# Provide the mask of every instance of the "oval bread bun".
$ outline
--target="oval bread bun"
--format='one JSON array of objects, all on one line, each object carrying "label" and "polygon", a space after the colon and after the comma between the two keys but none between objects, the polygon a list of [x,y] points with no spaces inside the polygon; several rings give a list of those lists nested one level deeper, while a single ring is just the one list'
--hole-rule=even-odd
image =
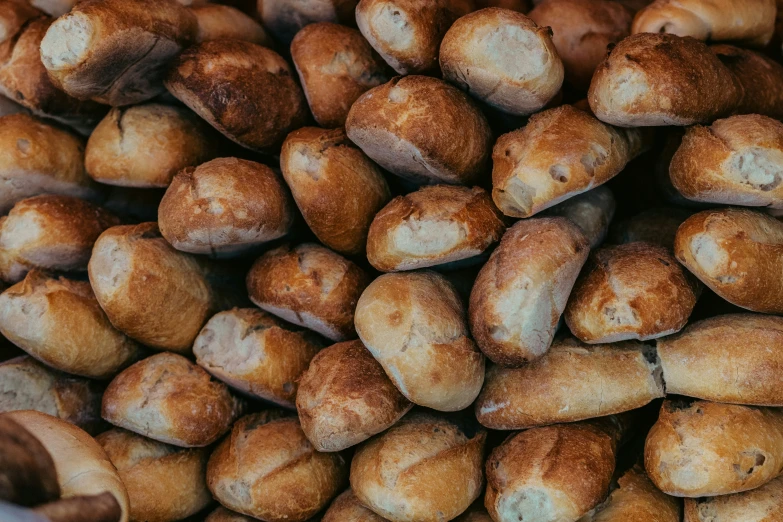
[{"label": "oval bread bun", "polygon": [[735,74],[744,91],[739,107],[735,110],[739,114],[756,114],[769,116],[779,120],[783,117],[783,65],[762,53],[723,44],[709,46],[710,48],[729,69]]},{"label": "oval bread bun", "polygon": [[694,499],[685,498],[685,513],[684,522],[733,522],[739,520],[751,520],[761,522],[774,522],[783,510],[783,477],[779,477],[758,488],[741,493]]},{"label": "oval bread bun", "polygon": [[3,466],[0,472],[0,496],[4,504],[4,515],[9,503],[21,506],[30,506],[59,499],[60,489],[56,475],[56,470],[52,458],[42,444],[30,432],[6,415],[0,415],[0,460]]},{"label": "oval bread bun", "polygon": [[322,518],[322,522],[385,522],[387,521],[360,503],[353,492],[350,488],[336,497]]},{"label": "oval bread bun", "polygon": [[589,241],[591,248],[595,248],[603,242],[614,216],[616,205],[616,201],[612,192],[605,184],[596,188],[570,198],[548,209],[544,215],[549,216],[560,216],[565,217],[577,225]]},{"label": "oval bread bun", "polygon": [[238,9],[227,5],[210,3],[189,8],[196,17],[198,27],[195,41],[199,43],[205,41],[221,39],[235,39],[242,40],[271,48],[274,44],[262,26],[255,20]]},{"label": "oval bread bun", "polygon": [[[624,473],[618,480],[617,487],[612,492],[606,501],[601,504],[590,514],[579,520],[579,522],[680,522],[682,514],[682,506],[680,500],[663,493],[655,487],[646,474],[641,466],[637,465]],[[719,519],[711,522],[721,522]]]},{"label": "oval bread bun", "polygon": [[294,2],[287,0],[257,0],[257,8],[258,14],[264,26],[272,33],[276,40],[287,46],[298,32],[307,25],[322,22],[339,23],[345,25],[355,25],[354,11],[358,0],[301,0]]}]

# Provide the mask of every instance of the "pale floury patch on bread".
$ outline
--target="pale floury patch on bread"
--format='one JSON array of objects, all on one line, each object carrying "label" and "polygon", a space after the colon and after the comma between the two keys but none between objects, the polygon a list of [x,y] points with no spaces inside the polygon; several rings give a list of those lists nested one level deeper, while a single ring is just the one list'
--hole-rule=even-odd
[{"label": "pale floury patch on bread", "polygon": [[548,209],[543,215],[550,216],[561,216],[567,218],[579,227],[589,241],[591,248],[596,248],[604,241],[615,213],[616,203],[613,193],[607,186],[603,185],[568,199]]},{"label": "pale floury patch on bread", "polygon": [[685,498],[685,515],[684,522],[731,522],[742,520],[757,522],[774,522],[783,510],[783,477],[779,477],[764,485],[752,490],[736,494],[694,499]]},{"label": "pale floury patch on bread", "polygon": [[198,27],[195,42],[200,42],[226,38],[243,40],[269,47],[273,47],[273,42],[264,29],[257,21],[238,9],[227,5],[213,4],[209,4],[193,6],[189,10],[196,16]]}]

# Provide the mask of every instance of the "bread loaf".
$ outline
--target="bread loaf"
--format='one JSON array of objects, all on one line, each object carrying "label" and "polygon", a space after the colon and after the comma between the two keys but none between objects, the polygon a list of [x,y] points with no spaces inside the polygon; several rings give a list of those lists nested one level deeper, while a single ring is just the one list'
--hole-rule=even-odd
[{"label": "bread loaf", "polygon": [[360,338],[401,393],[413,403],[442,411],[456,411],[464,409],[474,401],[480,390],[484,379],[484,357],[470,338],[463,305],[453,286],[441,275],[431,271],[384,274],[372,282],[363,293],[356,306],[355,326]]},{"label": "bread loaf", "polygon": [[570,198],[550,208],[545,212],[544,216],[564,216],[578,226],[588,240],[591,248],[597,248],[604,240],[615,213],[616,203],[613,193],[605,184],[596,188]]},{"label": "bread loaf", "polygon": [[481,111],[461,91],[438,79],[422,76],[410,76],[402,78],[398,77],[363,94],[352,106],[346,122],[346,135],[371,158],[392,173],[419,184],[430,183],[472,184],[484,173],[488,162],[492,138],[489,126]]},{"label": "bread loaf", "polygon": [[764,55],[753,51],[723,44],[709,47],[718,57],[735,75],[743,89],[743,95],[740,103],[736,110],[737,114],[759,114],[773,117],[777,119],[783,118],[783,65]]},{"label": "bread loaf", "polygon": [[348,139],[343,129],[320,129],[313,127],[305,127],[289,134],[282,147],[280,162],[282,173],[308,226],[323,244],[343,254],[351,255],[364,254],[368,230],[373,218],[391,197],[388,185],[378,166]]},{"label": "bread loaf", "polygon": [[681,126],[710,121],[729,114],[737,108],[743,93],[741,83],[706,45],[692,38],[666,34],[641,33],[632,35],[617,44],[595,71],[588,94],[590,107],[598,119],[610,124],[627,127],[675,125]]},{"label": "bread loaf", "polygon": [[538,358],[546,352],[552,340],[572,287],[589,253],[589,245],[584,235],[575,224],[562,216],[519,221],[507,231],[498,247],[481,270],[473,286],[470,297],[469,314],[471,332],[480,348],[493,362],[506,366],[519,366]]},{"label": "bread loaf", "polygon": [[195,41],[200,42],[221,39],[238,39],[269,47],[273,46],[272,40],[261,25],[252,18],[238,9],[227,5],[209,3],[208,4],[191,7],[190,11],[195,15],[197,22],[197,32]]},{"label": "bread loaf", "polygon": [[7,416],[0,416],[0,461],[2,465],[0,472],[0,498],[4,503],[3,515],[6,513],[8,503],[24,506],[30,506],[57,499],[60,494],[54,462],[42,444],[27,430]]},{"label": "bread loaf", "polygon": [[386,520],[361,504],[351,489],[348,489],[337,497],[332,503],[322,518],[322,522],[386,522]]},{"label": "bread loaf", "polygon": [[759,522],[775,522],[783,510],[783,477],[779,477],[762,486],[746,492],[729,495],[723,495],[715,497],[706,497],[695,499],[685,499],[684,522],[732,522],[740,520]]},{"label": "bread loaf", "polygon": [[298,0],[294,2],[287,0],[257,0],[257,10],[263,24],[273,35],[275,39],[287,46],[300,29],[310,24],[321,22],[329,22],[347,25],[355,25],[354,10],[359,0]]},{"label": "bread loaf", "polygon": [[675,236],[678,228],[692,213],[681,208],[671,207],[656,207],[644,211],[618,223],[611,231],[609,242],[616,244],[639,242],[646,242],[661,246],[673,251]]},{"label": "bread loaf", "polygon": [[77,99],[91,99],[114,106],[129,105],[147,100],[163,92],[162,80],[170,61],[195,39],[197,25],[195,16],[174,0],[136,0],[129,2],[122,0],[85,0],[77,5],[67,14],[59,18],[50,26],[41,42],[41,59],[55,85]]}]

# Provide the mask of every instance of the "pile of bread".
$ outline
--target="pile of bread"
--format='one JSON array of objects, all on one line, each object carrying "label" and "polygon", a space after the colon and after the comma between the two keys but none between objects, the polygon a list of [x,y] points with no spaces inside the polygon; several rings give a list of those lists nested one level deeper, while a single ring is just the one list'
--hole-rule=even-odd
[{"label": "pile of bread", "polygon": [[775,216],[783,210],[783,9],[772,0],[483,0],[230,0],[224,4],[166,0],[0,0],[0,333],[0,521],[242,521],[291,522],[780,522],[783,509],[783,222]]}]

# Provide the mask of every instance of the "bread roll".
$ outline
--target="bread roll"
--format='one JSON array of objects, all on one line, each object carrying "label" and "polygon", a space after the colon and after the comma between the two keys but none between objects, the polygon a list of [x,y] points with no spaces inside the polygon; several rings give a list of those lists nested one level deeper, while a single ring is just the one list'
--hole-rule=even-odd
[{"label": "bread roll", "polygon": [[322,518],[322,522],[386,522],[386,520],[361,504],[351,489],[348,489],[337,497],[332,503]]},{"label": "bread roll", "polygon": [[282,57],[270,49],[248,42],[233,40],[215,40],[197,44],[179,55],[172,63],[165,84],[170,93],[231,140],[247,148],[264,151],[278,146],[289,132],[304,125],[307,115],[307,107],[305,99],[288,65]]},{"label": "bread roll", "polygon": [[734,41],[748,46],[763,47],[769,43],[774,33],[776,6],[775,0],[753,0],[741,2],[730,0],[656,0],[636,14],[632,27],[632,33],[664,33],[693,37],[699,40]]},{"label": "bread roll", "polygon": [[701,287],[683,268],[666,248],[648,243],[637,242],[597,250],[573,288],[564,315],[566,323],[573,334],[584,342],[591,344],[615,342],[628,339],[649,340],[669,335],[678,331],[685,325],[696,303]]},{"label": "bread roll", "polygon": [[322,22],[309,25],[298,32],[291,45],[291,55],[315,120],[322,127],[331,128],[344,126],[350,107],[359,96],[371,88],[387,82],[391,78],[386,64],[357,30],[332,23]]},{"label": "bread roll", "polygon": [[252,18],[238,9],[228,5],[214,4],[208,4],[191,7],[190,11],[195,15],[197,22],[196,42],[200,42],[221,39],[235,39],[247,41],[272,48],[272,41],[260,24]]},{"label": "bread roll", "polygon": [[619,244],[637,242],[646,242],[658,245],[673,251],[675,236],[678,228],[692,213],[681,208],[669,207],[656,207],[644,211],[618,223],[610,235],[610,243]]},{"label": "bread roll", "polygon": [[14,204],[23,199],[40,194],[62,194],[92,200],[99,199],[100,193],[96,185],[87,175],[84,168],[84,145],[81,139],[69,132],[62,130],[24,113],[0,117],[0,181],[6,188],[0,196],[0,214],[6,214]]},{"label": "bread roll", "polygon": [[313,359],[308,369],[302,374],[296,399],[296,406],[303,431],[317,451],[339,451],[355,445],[392,426],[413,406],[397,389],[384,372],[383,368],[359,340],[355,340],[336,344],[321,351]]},{"label": "bread roll", "polygon": [[482,469],[486,432],[459,425],[448,417],[439,416],[426,412],[416,412],[406,416],[389,430],[358,448],[351,464],[350,478],[352,490],[360,502],[384,518],[394,522],[436,522],[453,519],[467,509],[480,494],[484,483]]},{"label": "bread roll", "polygon": [[454,520],[454,522],[492,522],[492,519],[485,508],[483,506],[483,499],[479,498],[468,510]]},{"label": "bread roll", "polygon": [[124,430],[115,428],[99,435],[95,438],[107,454],[127,489],[130,503],[130,519],[151,522],[166,522],[178,520],[192,515],[209,505],[212,499],[206,485],[206,467],[209,454],[207,448],[183,449],[151,440]]},{"label": "bread roll", "polygon": [[551,343],[572,287],[589,253],[589,245],[584,235],[575,224],[562,216],[519,221],[507,231],[498,247],[481,270],[473,286],[470,297],[469,313],[471,332],[480,348],[493,362],[506,366],[520,366],[543,355]]},{"label": "bread roll", "polygon": [[305,220],[312,231],[324,245],[341,253],[350,255],[363,254],[371,221],[376,214],[391,198],[388,185],[379,168],[357,147],[348,139],[343,129],[330,130],[308,127],[292,132],[286,139],[281,150],[280,163],[282,173]]},{"label": "bread roll", "polygon": [[368,286],[357,303],[355,321],[356,329],[364,344],[383,367],[385,372],[403,395],[415,404],[442,411],[456,411],[464,409],[474,401],[484,381],[484,357],[470,338],[463,305],[455,289],[443,276],[430,271],[381,275]]},{"label": "bread roll", "polygon": [[[444,79],[452,82],[480,100],[505,112],[516,115],[525,115],[538,111],[550,102],[558,93],[563,82],[564,74],[563,64],[551,39],[552,33],[548,27],[538,27],[534,21],[520,13],[503,8],[486,8],[466,15],[458,19],[444,36],[440,49],[440,61]],[[523,53],[525,60],[518,59]]]},{"label": "bread roll", "polygon": [[354,322],[354,310],[359,297],[371,280],[364,271],[352,262],[317,244],[303,244],[295,247],[283,246],[267,252],[255,262],[247,276],[247,286],[250,299],[260,308],[290,322],[310,329],[334,341],[340,341],[355,337]]},{"label": "bread roll", "polygon": [[289,193],[279,175],[264,164],[237,158],[218,158],[195,167],[185,168],[174,177],[160,204],[158,218],[161,233],[177,250],[198,254],[209,254],[216,257],[225,257],[239,255],[253,250],[264,243],[284,236],[290,229],[294,220],[294,210]]},{"label": "bread roll", "polygon": [[410,76],[402,78],[398,77],[365,93],[352,106],[346,122],[346,135],[371,158],[390,172],[418,184],[429,183],[473,184],[486,170],[492,139],[489,126],[480,110],[459,90],[438,79],[421,76]]},{"label": "bread roll", "polygon": [[548,209],[544,215],[549,216],[564,216],[578,226],[588,240],[591,248],[597,248],[604,240],[615,213],[616,203],[613,193],[606,185],[603,185],[568,199]]},{"label": "bread roll", "polygon": [[492,157],[493,199],[503,213],[515,217],[528,217],[606,182],[621,172],[627,163],[647,148],[650,136],[637,129],[620,129],[605,124],[586,112],[569,105],[564,105],[532,116],[525,127],[501,136],[494,146]]},{"label": "bread roll", "polygon": [[91,99],[114,106],[129,105],[147,100],[163,92],[162,80],[170,61],[195,39],[197,28],[196,17],[174,0],[86,0],[78,4],[67,14],[57,19],[47,31],[41,42],[41,59],[56,87],[79,99]]},{"label": "bread roll", "polygon": [[164,352],[149,357],[129,367],[112,380],[103,396],[102,415],[108,422],[158,441],[182,447],[202,447],[213,443],[225,433],[240,413],[243,404],[230,394],[225,384],[212,380],[208,373],[181,355]]},{"label": "bread roll", "polygon": [[607,345],[586,346],[573,339],[557,340],[544,356],[521,368],[506,368],[494,365],[489,368],[482,391],[475,404],[476,417],[481,424],[492,429],[522,429],[563,422],[572,422],[636,409],[664,395],[660,366],[652,349],[639,343],[631,342]]},{"label": "bread roll", "polygon": [[777,119],[783,118],[783,65],[764,55],[753,51],[723,44],[709,47],[734,74],[743,88],[744,93],[736,112],[740,114],[759,114],[773,117]]},{"label": "bread roll", "polygon": [[740,520],[750,522],[775,522],[783,511],[783,477],[779,477],[760,487],[743,493],[693,499],[685,499],[685,515],[684,522],[732,522]]},{"label": "bread roll", "polygon": [[309,24],[321,22],[330,22],[351,25],[355,24],[354,11],[358,0],[257,0],[257,10],[264,26],[273,34],[274,38],[287,46],[299,30]]},{"label": "bread roll", "polygon": [[535,428],[518,433],[493,450],[486,463],[487,485],[485,505],[494,522],[516,522],[522,520],[575,522],[606,498],[615,465],[616,439],[598,424],[588,423],[577,423]]},{"label": "bread roll", "polygon": [[587,98],[593,113],[604,122],[625,127],[674,125],[681,126],[710,121],[729,114],[737,108],[743,93],[741,83],[705,44],[691,38],[682,38],[676,35],[643,33],[633,35],[618,43],[594,72]]},{"label": "bread roll", "polygon": [[3,503],[0,513],[6,515],[8,502],[22,506],[30,506],[57,499],[60,495],[60,489],[57,481],[55,465],[52,458],[40,442],[27,430],[7,416],[0,416],[0,462],[2,466],[0,470],[0,499]]},{"label": "bread roll", "polygon": [[645,467],[650,478],[660,490],[671,495],[690,498],[730,494],[757,488],[778,476],[783,470],[783,413],[778,409],[731,405],[702,401],[688,403],[668,400],[663,403],[658,420],[647,436],[644,453]]},{"label": "bread roll", "polygon": [[300,522],[308,519],[327,505],[345,485],[347,474],[347,463],[339,453],[320,453],[314,450],[302,431],[296,418],[275,418],[267,412],[245,416],[237,421],[231,432],[215,450],[209,460],[207,478],[209,489],[219,502],[230,509],[269,522],[287,521]]},{"label": "bread roll", "polygon": [[379,271],[412,270],[472,258],[481,254],[501,237],[505,229],[503,218],[486,191],[478,187],[469,188],[444,185],[437,185],[422,188],[406,195],[397,197],[376,214],[370,227],[367,245],[367,259]]},{"label": "bread roll", "polygon": [[69,422],[92,434],[100,430],[103,424],[100,415],[102,388],[92,381],[60,373],[41,364],[31,357],[25,355],[0,363],[0,412],[24,410],[36,410]]},{"label": "bread roll", "polygon": [[40,10],[53,17],[58,17],[67,13],[72,9],[76,2],[76,0],[30,0],[30,4]]},{"label": "bread roll", "polygon": [[678,230],[675,241],[675,253],[678,260],[707,286],[720,296],[733,304],[753,311],[777,314],[783,313],[783,279],[779,276],[783,271],[783,223],[763,213],[742,209],[725,208],[700,212],[687,219]]}]

